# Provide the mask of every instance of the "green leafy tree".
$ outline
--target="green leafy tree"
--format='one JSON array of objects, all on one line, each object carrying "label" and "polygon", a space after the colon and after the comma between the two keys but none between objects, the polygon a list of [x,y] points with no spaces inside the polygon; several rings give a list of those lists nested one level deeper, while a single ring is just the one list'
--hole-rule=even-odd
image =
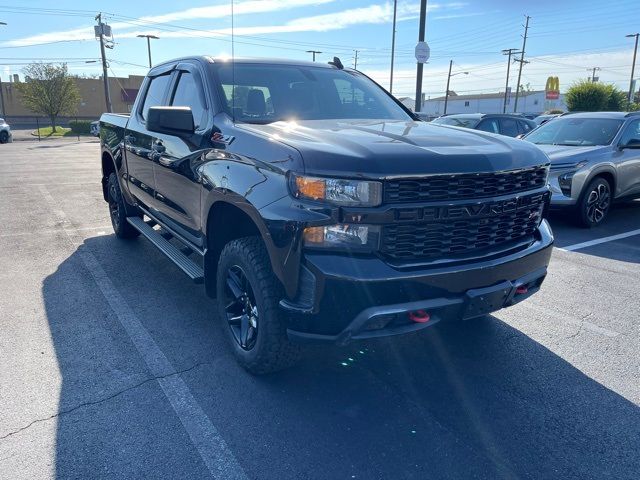
[{"label": "green leafy tree", "polygon": [[56,132],[56,126],[57,118],[61,115],[69,115],[75,113],[79,102],[79,92],[73,78],[69,75],[67,65],[63,63],[59,65],[43,63],[32,63],[24,69],[25,81],[16,85],[23,99],[25,105],[33,112],[45,115],[51,120],[52,132]]},{"label": "green leafy tree", "polygon": [[621,92],[616,86],[599,83],[584,80],[573,84],[566,93],[565,98],[569,111],[620,111],[627,108],[627,104],[624,92]]}]

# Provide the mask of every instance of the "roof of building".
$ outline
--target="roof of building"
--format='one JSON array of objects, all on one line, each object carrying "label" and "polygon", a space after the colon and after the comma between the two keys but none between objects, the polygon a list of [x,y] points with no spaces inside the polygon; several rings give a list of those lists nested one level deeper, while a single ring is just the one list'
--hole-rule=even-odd
[{"label": "roof of building", "polygon": [[[493,93],[483,94],[459,95],[455,94],[453,91],[449,96],[449,101],[454,100],[472,100],[491,99],[504,98],[504,92]],[[540,90],[538,91],[528,91],[519,93],[519,97],[523,97],[531,95],[540,93],[544,93],[544,90]],[[440,97],[432,98],[426,101],[445,101],[445,95]],[[511,96],[515,96],[515,92],[512,92]]]}]

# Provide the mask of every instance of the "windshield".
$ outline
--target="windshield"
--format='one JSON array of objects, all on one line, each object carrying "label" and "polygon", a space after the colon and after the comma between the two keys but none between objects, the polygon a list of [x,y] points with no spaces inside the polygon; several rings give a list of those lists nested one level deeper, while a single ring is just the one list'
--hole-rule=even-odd
[{"label": "windshield", "polygon": [[441,117],[436,119],[431,123],[439,124],[455,126],[469,128],[475,128],[481,119],[469,117]]},{"label": "windshield", "polygon": [[586,146],[603,145],[607,145],[611,143],[619,130],[623,122],[623,120],[595,118],[574,118],[570,116],[553,119],[555,120],[545,123],[525,137],[528,141],[536,144],[551,145]]},{"label": "windshield", "polygon": [[356,72],[318,67],[252,64],[236,64],[234,70],[231,64],[224,64],[217,69],[218,79],[221,83],[227,112],[233,115],[236,121],[250,123],[269,123],[282,120],[363,119],[380,119],[411,120],[410,116],[379,87],[363,75]]}]

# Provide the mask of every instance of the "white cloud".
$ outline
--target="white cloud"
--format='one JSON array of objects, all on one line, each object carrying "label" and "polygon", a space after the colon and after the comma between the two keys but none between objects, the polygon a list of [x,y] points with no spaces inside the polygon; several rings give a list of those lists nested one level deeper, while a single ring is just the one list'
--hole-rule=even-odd
[{"label": "white cloud", "polygon": [[[322,32],[343,29],[354,25],[391,23],[393,11],[392,3],[387,1],[383,4],[376,4],[360,8],[349,9],[332,13],[298,18],[281,25],[248,26],[235,28],[235,35],[253,35],[304,32]],[[188,38],[206,36],[213,37],[230,35],[231,28],[201,31],[197,30],[154,31],[154,24],[165,24],[180,20],[225,18],[231,15],[230,4],[201,7],[160,15],[143,17],[129,22],[116,22],[111,24],[116,38],[131,38],[142,33],[153,33],[166,38]],[[336,0],[247,0],[234,4],[234,15],[244,15],[274,12],[287,9],[331,3]],[[90,40],[94,38],[92,26],[70,30],[46,33],[4,42],[1,46],[25,46],[63,40]],[[414,18],[419,12],[419,3],[399,2],[398,7],[398,22]],[[464,2],[436,3],[428,5],[428,11],[457,11],[468,5]],[[145,31],[132,31],[133,28]]]}]

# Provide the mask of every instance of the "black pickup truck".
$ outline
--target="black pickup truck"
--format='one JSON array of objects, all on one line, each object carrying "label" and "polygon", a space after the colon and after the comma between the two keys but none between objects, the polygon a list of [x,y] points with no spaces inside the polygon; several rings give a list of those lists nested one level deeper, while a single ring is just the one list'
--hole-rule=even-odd
[{"label": "black pickup truck", "polygon": [[219,60],[208,57],[189,57],[167,62],[150,69],[130,115],[104,114],[101,119],[102,187],[116,235],[121,238],[146,237],[195,282],[204,282],[207,294],[215,299],[215,317],[224,322],[239,362],[252,373],[264,373],[286,367],[296,359],[301,343],[326,342],[345,344],[353,340],[415,332],[444,320],[476,318],[520,301],[537,292],[546,274],[554,236],[544,218],[549,204],[548,159],[537,147],[525,142],[482,132],[424,123],[367,76],[342,66],[338,58],[329,64],[268,60]]}]

